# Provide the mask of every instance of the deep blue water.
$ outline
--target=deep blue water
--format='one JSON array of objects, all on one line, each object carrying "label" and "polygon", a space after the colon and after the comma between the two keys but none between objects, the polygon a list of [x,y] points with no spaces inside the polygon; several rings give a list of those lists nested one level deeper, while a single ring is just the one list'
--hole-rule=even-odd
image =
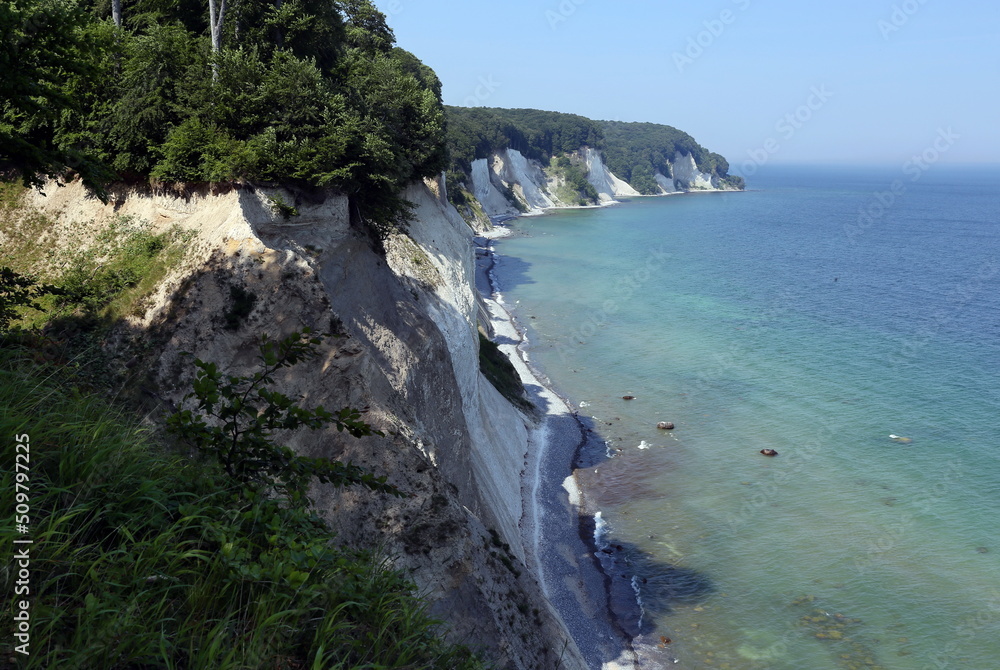
[{"label": "deep blue water", "polygon": [[[499,287],[529,331],[531,361],[597,424],[614,457],[576,474],[593,510],[600,510],[612,538],[625,544],[646,610],[643,640],[680,668],[823,670],[827,668],[1000,669],[1000,224],[1000,168],[934,166],[914,182],[899,169],[772,167],[760,170],[747,192],[634,199],[611,208],[562,212],[515,222],[516,236],[497,242]],[[662,575],[664,564],[701,577],[712,587],[691,596]],[[678,424],[671,434],[655,429],[661,419]],[[775,459],[758,454],[761,448],[777,449]],[[658,651],[660,634],[673,641]]]}]

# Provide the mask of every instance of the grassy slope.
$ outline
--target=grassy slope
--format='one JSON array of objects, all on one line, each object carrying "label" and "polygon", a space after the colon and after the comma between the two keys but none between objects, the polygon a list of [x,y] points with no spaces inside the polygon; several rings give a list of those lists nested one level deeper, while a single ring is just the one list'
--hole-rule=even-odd
[{"label": "grassy slope", "polygon": [[[8,547],[18,537],[31,537],[31,654],[25,668],[201,668],[217,670],[244,668],[481,668],[466,649],[443,644],[410,583],[373,556],[334,545],[328,529],[312,514],[265,498],[243,503],[216,468],[174,456],[128,413],[64,381],[64,370],[31,361],[32,351],[9,346],[0,353],[0,434],[4,440],[0,509],[15,509],[14,435],[30,436],[29,491],[30,535],[16,536],[11,524],[4,524],[0,539]],[[0,628],[14,630],[12,607],[0,610]],[[1,573],[4,593],[15,594],[14,572]],[[5,635],[0,652],[0,666],[12,656],[11,637]]]},{"label": "grassy slope", "polygon": [[[19,209],[21,188],[5,186],[0,197],[7,238],[0,261],[22,273],[47,264],[43,279],[64,288],[64,295],[40,298],[41,311],[25,309],[16,333],[0,336],[0,510],[16,509],[15,435],[30,436],[30,468],[20,483],[29,487],[31,555],[31,656],[19,658],[23,668],[163,669],[482,668],[466,648],[445,644],[409,582],[375,556],[338,546],[328,528],[314,515],[270,499],[241,500],[216,464],[189,461],[140,425],[133,409],[104,402],[111,383],[100,352],[102,339],[116,321],[138,309],[159,280],[182,255],[184,240],[179,234],[153,235],[137,222],[117,220],[100,235],[102,254],[72,248],[66,257],[46,264],[37,241],[47,222]],[[9,634],[0,639],[0,667],[13,667],[13,641]],[[15,601],[16,574],[3,565],[0,588]],[[0,607],[0,629],[14,631],[13,606]],[[8,548],[17,536],[10,522],[0,528],[0,539]],[[44,326],[59,336],[39,335]]]}]

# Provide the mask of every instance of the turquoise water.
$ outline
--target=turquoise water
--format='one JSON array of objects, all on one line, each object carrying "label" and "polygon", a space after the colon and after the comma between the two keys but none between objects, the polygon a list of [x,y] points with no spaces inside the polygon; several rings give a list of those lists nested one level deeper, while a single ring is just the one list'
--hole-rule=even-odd
[{"label": "turquoise water", "polygon": [[[624,545],[619,571],[635,576],[644,609],[641,640],[652,645],[649,653],[674,667],[794,670],[859,668],[991,670],[1000,663],[1000,170],[934,167],[915,182],[898,170],[775,168],[760,172],[746,193],[700,194],[633,200],[612,208],[563,212],[514,222],[515,236],[497,242],[499,288],[529,331],[531,360],[592,422],[612,454],[577,472],[591,512],[600,511],[611,543]],[[676,574],[691,575],[699,588],[678,586]],[[677,424],[672,433],[656,429],[658,420]],[[764,447],[778,450],[776,459],[758,454]]]}]

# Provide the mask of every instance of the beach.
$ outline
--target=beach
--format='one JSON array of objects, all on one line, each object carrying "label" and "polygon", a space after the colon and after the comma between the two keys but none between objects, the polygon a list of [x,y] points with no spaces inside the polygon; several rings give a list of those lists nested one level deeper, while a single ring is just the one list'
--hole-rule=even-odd
[{"label": "beach", "polygon": [[[507,304],[497,288],[493,272],[497,263],[506,262],[494,249],[494,239],[476,237],[476,285],[486,304],[493,339],[510,359],[521,378],[529,398],[540,415],[531,436],[522,479],[522,497],[525,505],[520,526],[529,569],[536,575],[546,596],[558,611],[586,659],[598,670],[629,670],[675,662],[665,650],[649,645],[636,645],[634,638],[640,631],[642,615],[625,558],[602,537],[600,515],[588,509],[576,481],[575,470],[592,466],[608,457],[608,448],[590,417],[582,416],[569,400],[556,393],[550,382],[531,365],[526,329],[519,324],[515,306]],[[497,237],[502,237],[507,229],[499,228]]]}]

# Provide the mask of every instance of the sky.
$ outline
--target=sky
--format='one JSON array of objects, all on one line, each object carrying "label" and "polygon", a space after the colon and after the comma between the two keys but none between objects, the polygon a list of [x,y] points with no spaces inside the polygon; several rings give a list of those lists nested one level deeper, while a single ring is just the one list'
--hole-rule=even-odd
[{"label": "sky", "polygon": [[725,156],[738,174],[740,165],[776,163],[841,163],[897,165],[917,157],[951,163],[1000,163],[1000,3],[995,0],[840,0],[834,3],[799,0],[711,0],[707,2],[651,0],[374,0],[394,31],[399,46],[410,51],[434,69],[442,81],[445,104],[536,109],[575,113],[595,119],[664,123],[690,133],[702,145]]}]

